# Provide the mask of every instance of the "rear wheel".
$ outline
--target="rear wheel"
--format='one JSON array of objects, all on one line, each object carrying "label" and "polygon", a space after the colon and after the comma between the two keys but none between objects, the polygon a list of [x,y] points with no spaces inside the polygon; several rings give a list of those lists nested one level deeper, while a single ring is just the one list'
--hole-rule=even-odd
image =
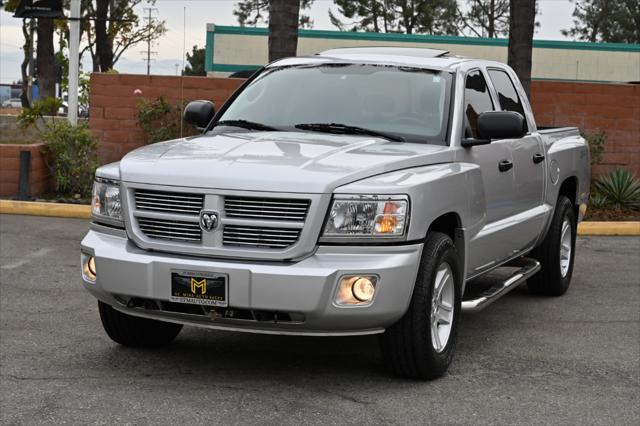
[{"label": "rear wheel", "polygon": [[381,347],[384,359],[391,371],[400,376],[416,379],[434,379],[443,375],[447,370],[452,360],[456,344],[461,302],[461,270],[457,253],[452,240],[445,234],[433,232],[428,235],[425,245],[419,272],[408,311],[398,322],[386,330],[380,339]]},{"label": "rear wheel", "polygon": [[542,244],[532,251],[531,256],[541,262],[541,270],[527,281],[528,289],[535,294],[550,296],[561,296],[568,290],[571,280],[575,254],[576,224],[575,212],[571,202],[566,196],[559,196],[550,228]]},{"label": "rear wheel", "polygon": [[182,325],[132,316],[119,312],[107,304],[98,301],[100,317],[104,328],[109,337],[114,341],[122,345],[132,347],[149,347],[165,345],[169,343],[178,335],[182,328]]}]

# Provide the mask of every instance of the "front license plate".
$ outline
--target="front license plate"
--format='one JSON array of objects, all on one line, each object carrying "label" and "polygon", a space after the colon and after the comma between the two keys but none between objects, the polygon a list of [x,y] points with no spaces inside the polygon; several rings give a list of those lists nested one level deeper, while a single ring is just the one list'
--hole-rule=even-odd
[{"label": "front license plate", "polygon": [[178,271],[171,271],[171,301],[181,303],[197,304],[204,305],[225,307],[228,305],[227,296],[228,279],[226,274],[200,272]]}]

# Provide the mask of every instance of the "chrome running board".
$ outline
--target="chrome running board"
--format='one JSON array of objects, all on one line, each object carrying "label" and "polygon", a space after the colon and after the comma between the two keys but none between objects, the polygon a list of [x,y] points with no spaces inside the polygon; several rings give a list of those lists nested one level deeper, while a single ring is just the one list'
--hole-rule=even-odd
[{"label": "chrome running board", "polygon": [[[530,277],[540,270],[541,266],[537,260],[529,258],[518,258],[503,266],[506,267],[518,267],[519,269],[515,271],[507,278],[493,284],[488,288],[484,290],[475,298],[467,300],[463,300],[461,306],[463,312],[477,312],[483,309],[526,281]],[[466,288],[469,289],[469,283]]]}]

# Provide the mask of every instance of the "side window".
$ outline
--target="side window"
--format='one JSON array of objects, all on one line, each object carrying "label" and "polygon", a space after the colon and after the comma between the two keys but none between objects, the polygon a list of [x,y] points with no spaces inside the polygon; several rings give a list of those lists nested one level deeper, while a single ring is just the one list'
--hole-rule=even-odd
[{"label": "side window", "polygon": [[464,133],[465,137],[469,137],[478,138],[477,129],[477,119],[480,113],[494,110],[494,106],[483,74],[478,70],[469,72],[466,78],[464,100],[465,116],[464,123],[465,129]]},{"label": "side window", "polygon": [[498,95],[500,106],[502,110],[517,112],[526,118],[521,100],[518,95],[514,85],[511,79],[505,71],[495,69],[487,71]]}]

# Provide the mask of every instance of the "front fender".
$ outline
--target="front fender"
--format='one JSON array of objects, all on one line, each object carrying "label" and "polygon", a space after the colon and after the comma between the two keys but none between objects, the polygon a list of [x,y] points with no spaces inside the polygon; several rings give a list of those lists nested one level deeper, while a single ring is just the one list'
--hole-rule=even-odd
[{"label": "front fender", "polygon": [[400,170],[378,175],[336,188],[335,194],[407,194],[411,201],[411,214],[409,228],[407,236],[407,240],[418,240],[424,238],[431,223],[437,218],[447,213],[455,213],[459,216],[462,227],[472,230],[481,225],[485,217],[485,196],[479,166],[467,163],[447,163]]},{"label": "front fender", "polygon": [[400,170],[378,175],[336,188],[335,194],[408,194],[411,202],[411,212],[407,240],[424,240],[431,224],[439,217],[448,213],[454,213],[459,217],[464,243],[463,252],[465,261],[467,258],[468,240],[480,230],[486,218],[486,205],[481,173],[478,165],[467,163],[445,163]]}]

